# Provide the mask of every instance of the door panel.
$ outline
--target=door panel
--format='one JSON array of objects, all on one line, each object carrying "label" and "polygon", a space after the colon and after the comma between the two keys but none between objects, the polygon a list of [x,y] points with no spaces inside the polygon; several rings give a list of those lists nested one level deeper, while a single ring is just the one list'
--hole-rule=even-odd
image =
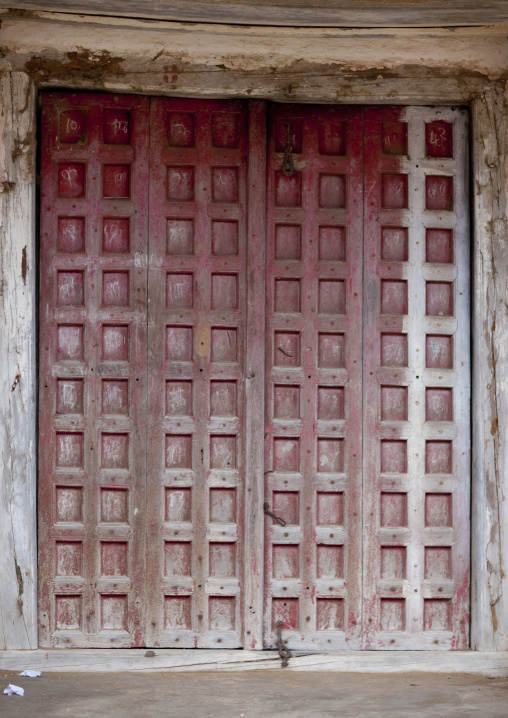
[{"label": "door panel", "polygon": [[42,102],[41,196],[40,421],[39,490],[39,633],[41,646],[116,647],[144,644],[145,568],[146,401],[146,280],[148,145],[148,100],[139,97],[45,93]]},{"label": "door panel", "polygon": [[147,644],[156,646],[234,648],[242,645],[243,514],[245,481],[245,412],[246,196],[247,116],[245,103],[153,99],[151,109],[150,237],[148,332],[149,401],[148,440],[148,593]]},{"label": "door panel", "polygon": [[416,108],[366,108],[364,331],[364,648],[463,649],[468,647],[469,597],[470,378],[469,242],[467,172],[467,114],[465,110]]},{"label": "door panel", "polygon": [[[265,465],[266,475],[265,499],[273,512],[287,523],[282,527],[267,515],[265,541],[265,646],[274,647],[278,621],[290,648],[361,648],[361,451],[362,297],[363,109],[290,106],[273,106],[269,122],[269,151],[267,193],[266,387]],[[288,126],[296,171],[288,177],[281,170]]]}]

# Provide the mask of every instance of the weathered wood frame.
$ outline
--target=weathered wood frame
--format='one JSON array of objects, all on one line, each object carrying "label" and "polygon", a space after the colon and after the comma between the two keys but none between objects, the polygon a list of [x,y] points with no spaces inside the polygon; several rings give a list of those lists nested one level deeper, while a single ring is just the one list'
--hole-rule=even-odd
[{"label": "weathered wood frame", "polygon": [[[23,62],[3,64],[0,79],[0,324],[0,509],[0,649],[33,649],[37,647],[37,612],[36,589],[37,561],[36,526],[37,427],[37,249],[36,174],[37,89],[46,86],[66,88],[99,89],[106,84],[109,91],[129,91],[138,92],[195,96],[288,98],[287,80],[280,80],[280,91],[263,81],[255,92],[251,91],[255,80],[249,71],[235,70],[233,82],[226,82],[226,71],[215,72],[211,88],[210,78],[196,70],[187,86],[175,90],[157,75],[119,76],[114,67],[110,75],[76,74],[61,71],[54,74],[25,72]],[[472,74],[464,78],[453,76],[445,80],[438,70],[427,72],[425,78],[412,80],[400,75],[382,79],[349,69],[346,78],[340,63],[329,69],[328,86],[317,86],[311,72],[299,76],[297,92],[290,95],[293,101],[378,103],[383,104],[467,104],[471,106],[473,170],[473,451],[472,588],[471,647],[477,651],[508,651],[508,642],[508,428],[508,319],[505,300],[508,278],[507,163],[508,159],[507,112],[504,82]],[[253,113],[259,122],[260,105]]]}]

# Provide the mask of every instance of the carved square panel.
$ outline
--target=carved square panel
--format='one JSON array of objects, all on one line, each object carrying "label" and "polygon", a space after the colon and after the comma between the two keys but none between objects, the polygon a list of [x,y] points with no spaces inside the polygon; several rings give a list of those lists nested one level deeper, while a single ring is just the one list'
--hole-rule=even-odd
[{"label": "carved square panel", "polygon": [[272,630],[275,634],[277,630],[277,625],[280,621],[282,630],[298,630],[299,624],[299,611],[298,598],[272,598]]},{"label": "carved square panel", "polygon": [[380,342],[380,363],[382,367],[408,367],[408,338],[406,334],[385,333],[381,333]]},{"label": "carved square panel", "polygon": [[234,256],[238,254],[238,234],[239,230],[237,221],[217,221],[212,221],[212,254],[216,256]]},{"label": "carved square panel", "polygon": [[128,523],[128,489],[110,488],[103,487],[101,490],[100,510],[101,514],[100,521],[107,523]]},{"label": "carved square panel", "polygon": [[338,261],[342,262],[346,261],[346,231],[345,227],[319,226],[319,246],[318,255],[320,260],[325,261]]},{"label": "carved square panel", "polygon": [[58,217],[57,244],[59,252],[70,253],[85,252],[85,221],[84,217]]},{"label": "carved square panel", "polygon": [[61,522],[82,523],[83,519],[83,490],[81,486],[57,486],[55,490],[56,494],[55,499],[55,522]]},{"label": "carved square panel", "polygon": [[57,360],[84,360],[84,329],[83,325],[57,325]]},{"label": "carved square panel", "polygon": [[130,111],[117,108],[112,109],[105,109],[104,114],[103,135],[105,144],[124,145],[130,144],[131,130],[131,115]]},{"label": "carved square panel", "polygon": [[341,368],[345,366],[345,335],[342,333],[318,333],[318,366],[321,368]]},{"label": "carved square panel", "polygon": [[319,175],[319,207],[332,209],[339,208],[344,208],[346,205],[346,179],[345,175],[325,174]]},{"label": "carved square panel", "polygon": [[381,175],[382,179],[381,206],[386,209],[403,209],[408,207],[408,175],[400,173],[385,173]]},{"label": "carved square panel", "polygon": [[425,456],[425,470],[427,474],[451,474],[453,470],[453,446],[452,441],[426,441]]},{"label": "carved square panel", "polygon": [[219,578],[230,578],[236,576],[236,544],[231,542],[209,542],[209,573],[210,577]]},{"label": "carved square panel", "polygon": [[402,280],[381,280],[381,314],[407,315],[408,311],[408,291],[407,282]]},{"label": "carved square panel", "polygon": [[130,250],[130,222],[129,218],[110,218],[103,218],[103,227],[102,250],[106,253],[128,253]]},{"label": "carved square panel", "polygon": [[166,381],[166,416],[192,416],[193,412],[192,395],[192,381]]},{"label": "carved square panel", "polygon": [[407,473],[407,440],[382,440],[380,444],[381,452],[381,459],[380,463],[381,473]]},{"label": "carved square panel", "polygon": [[106,198],[126,198],[130,197],[130,165],[116,164],[104,165],[103,170],[103,196]]},{"label": "carved square panel", "polygon": [[339,439],[321,438],[317,440],[317,471],[327,473],[340,473],[344,472],[344,439]]},{"label": "carved square panel", "polygon": [[129,434],[125,433],[101,433],[101,467],[104,469],[128,469],[129,465]]},{"label": "carved square panel", "polygon": [[189,202],[194,201],[195,193],[195,171],[193,166],[171,166],[167,168],[167,199],[171,201]]},{"label": "carved square panel", "polygon": [[211,329],[211,362],[237,362],[238,356],[237,328],[215,327]]},{"label": "carved square panel", "polygon": [[236,489],[210,488],[210,506],[209,510],[210,522],[227,523],[236,523]]},{"label": "carved square panel", "polygon": [[128,361],[129,357],[129,329],[128,325],[102,325],[102,359],[105,361]]},{"label": "carved square panel", "polygon": [[170,147],[195,147],[195,119],[194,114],[190,113],[172,112],[168,112],[166,116],[167,142]]},{"label": "carved square panel", "polygon": [[171,218],[167,220],[167,255],[192,255],[194,250],[193,248],[194,236],[194,223],[192,219],[175,219]]},{"label": "carved square panel", "polygon": [[129,276],[129,271],[114,272],[112,271],[105,271],[102,275],[102,298],[103,306],[120,307],[129,306],[130,299]]},{"label": "carved square panel", "polygon": [[79,432],[67,432],[63,431],[56,433],[56,466],[59,468],[82,468],[84,457],[84,440],[83,433]]},{"label": "carved square panel", "polygon": [[238,147],[240,138],[240,132],[241,116],[237,113],[213,113],[211,116],[211,130],[212,146],[216,148],[233,149]]},{"label": "carved square panel", "polygon": [[405,579],[407,575],[407,548],[404,546],[380,546],[380,579]]},{"label": "carved square panel", "polygon": [[170,469],[192,469],[192,435],[171,435],[167,434],[165,438],[165,466]]},{"label": "carved square panel", "polygon": [[454,250],[453,229],[448,229],[427,228],[426,231],[426,261],[430,263],[454,263]]},{"label": "carved square panel", "polygon": [[345,631],[345,612],[344,599],[338,598],[316,598],[316,631]]},{"label": "carved square panel", "polygon": [[123,541],[101,541],[101,575],[106,576],[121,577],[128,576],[128,543]]},{"label": "carved square panel", "polygon": [[210,408],[211,416],[237,416],[237,385],[235,381],[210,381]]},{"label": "carved square panel", "polygon": [[293,438],[277,437],[273,439],[273,471],[278,472],[298,472],[300,459],[300,446],[298,438]]},{"label": "carved square panel", "polygon": [[192,576],[192,546],[191,542],[185,541],[178,542],[174,541],[166,541],[164,544],[164,576],[170,576],[188,577]]},{"label": "carved square panel", "polygon": [[171,361],[188,362],[192,361],[193,355],[193,331],[192,327],[182,326],[166,326],[166,360]]},{"label": "carved square panel", "polygon": [[192,514],[191,512],[192,508],[191,502],[192,498],[191,493],[191,488],[170,488],[166,487],[165,492],[165,522],[179,522],[190,523]]},{"label": "carved square panel", "polygon": [[299,332],[284,332],[276,331],[274,334],[274,365],[279,366],[300,366],[300,336]]},{"label": "carved square panel", "polygon": [[330,492],[318,491],[316,496],[317,510],[317,526],[344,526],[344,492]]},{"label": "carved square panel", "polygon": [[300,207],[302,196],[302,178],[300,172],[295,172],[290,177],[286,176],[280,171],[275,171],[275,205],[279,207]]},{"label": "carved square panel", "polygon": [[55,595],[54,599],[55,603],[55,626],[56,630],[81,630],[82,626],[82,595],[65,595]]},{"label": "carved square panel", "polygon": [[301,310],[301,300],[300,296],[301,288],[301,283],[300,279],[275,279],[274,304],[274,311],[282,313],[299,313]]},{"label": "carved square panel", "polygon": [[274,122],[274,136],[275,152],[280,153],[284,153],[288,140],[288,128],[289,130],[289,141],[293,153],[301,153],[302,149],[302,125],[301,120],[291,118],[276,118]]},{"label": "carved square panel", "polygon": [[212,273],[211,278],[211,309],[225,311],[238,309],[239,303],[238,274],[218,274]]},{"label": "carved square panel", "polygon": [[454,285],[450,282],[426,282],[426,314],[429,316],[453,316],[454,312]]},{"label": "carved square panel", "polygon": [[336,579],[344,578],[344,545],[326,545],[322,544],[317,546],[317,578]]},{"label": "carved square panel", "polygon": [[453,389],[449,388],[427,388],[425,393],[426,395],[426,421],[453,421]]},{"label": "carved square panel", "polygon": [[407,387],[401,386],[380,386],[381,398],[380,415],[381,421],[407,421],[408,417],[408,391]]},{"label": "carved square panel", "polygon": [[408,124],[405,122],[396,122],[392,121],[381,123],[381,145],[383,153],[389,155],[407,155],[408,141]]},{"label": "carved square panel", "polygon": [[106,630],[127,631],[128,625],[128,614],[127,595],[101,595],[101,629]]},{"label": "carved square panel", "polygon": [[345,419],[345,391],[344,387],[332,387],[320,386],[318,389],[318,419],[332,421]]},{"label": "carved square panel", "polygon": [[237,467],[237,436],[213,435],[210,438],[210,469],[233,469]]},{"label": "carved square panel", "polygon": [[274,491],[272,495],[273,505],[273,511],[275,515],[280,516],[286,521],[286,525],[290,526],[299,524],[299,496],[298,492]]},{"label": "carved square panel", "polygon": [[404,262],[408,261],[408,229],[405,227],[383,227],[381,231],[381,258],[385,261],[396,262]]},{"label": "carved square panel", "polygon": [[452,604],[450,600],[446,599],[424,599],[424,631],[451,631]]},{"label": "carved square panel", "polygon": [[209,629],[213,631],[231,631],[235,630],[236,622],[236,597],[211,596],[209,599]]},{"label": "carved square panel", "polygon": [[300,386],[290,385],[275,385],[273,399],[273,414],[275,419],[300,419]]},{"label": "carved square panel", "polygon": [[81,541],[57,541],[55,545],[55,572],[56,576],[70,577],[83,576],[82,555],[83,553]]},{"label": "carved square panel", "polygon": [[424,579],[430,579],[447,580],[452,578],[452,548],[449,546],[442,547],[436,546],[426,546],[424,560]]},{"label": "carved square panel", "polygon": [[212,167],[211,171],[212,193],[212,201],[218,203],[234,203],[238,202],[239,194],[239,179],[237,167]]},{"label": "carved square panel", "polygon": [[448,176],[426,175],[425,191],[426,209],[438,211],[451,211],[453,208],[453,177]]},{"label": "carved square panel", "polygon": [[102,379],[102,413],[106,415],[123,415],[125,416],[129,414],[129,388],[127,379]]},{"label": "carved square panel", "polygon": [[78,108],[61,112],[59,126],[59,141],[63,144],[80,144],[82,145],[86,143],[86,113]]},{"label": "carved square panel", "polygon": [[272,572],[273,578],[281,580],[287,579],[298,578],[300,574],[299,557],[299,545],[275,544],[272,547]]},{"label": "carved square panel", "polygon": [[274,258],[280,260],[293,261],[297,261],[301,260],[301,229],[300,225],[279,224],[275,226],[274,253]]},{"label": "carved square panel", "polygon": [[77,198],[84,197],[85,193],[86,173],[85,164],[79,163],[63,162],[58,165],[58,177],[57,181],[59,197],[66,198]]},{"label": "carved square panel", "polygon": [[397,598],[380,598],[380,631],[405,631],[406,625],[406,612],[405,599]]},{"label": "carved square panel", "polygon": [[408,525],[407,510],[407,494],[398,492],[381,492],[380,497],[380,525],[383,527],[405,527]]},{"label": "carved square panel", "polygon": [[171,631],[176,630],[192,630],[192,596],[170,596],[168,595],[164,597],[164,630]]},{"label": "carved square panel", "polygon": [[425,133],[426,155],[433,158],[453,158],[453,123],[440,120],[425,124]]},{"label": "carved square panel", "polygon": [[193,308],[193,275],[190,273],[180,273],[168,272],[166,275],[166,307],[170,309],[182,308]]},{"label": "carved square panel", "polygon": [[448,335],[426,335],[426,367],[438,369],[453,369],[453,337]]},{"label": "carved square panel", "polygon": [[318,122],[318,146],[320,154],[330,156],[345,156],[346,152],[346,131],[347,123],[334,118],[330,119],[325,119]]},{"label": "carved square panel", "polygon": [[84,379],[62,379],[56,380],[56,414],[83,414],[84,406]]},{"label": "carved square panel", "polygon": [[449,527],[453,526],[452,493],[425,493],[425,527]]},{"label": "carved square panel", "polygon": [[344,280],[338,280],[320,279],[318,282],[318,312],[322,314],[331,314],[346,315],[346,284]]}]

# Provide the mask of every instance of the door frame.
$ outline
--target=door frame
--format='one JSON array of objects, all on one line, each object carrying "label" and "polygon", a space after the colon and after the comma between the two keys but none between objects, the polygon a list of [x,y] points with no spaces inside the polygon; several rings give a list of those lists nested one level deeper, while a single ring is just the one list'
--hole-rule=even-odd
[{"label": "door frame", "polygon": [[[508,427],[506,423],[508,397],[504,390],[508,377],[507,347],[508,323],[504,310],[504,287],[508,271],[508,260],[504,251],[507,230],[505,185],[507,150],[504,83],[477,79],[444,83],[437,71],[434,76],[408,90],[408,78],[392,78],[389,83],[359,80],[343,102],[386,103],[388,87],[393,91],[389,99],[392,104],[463,103],[471,106],[472,170],[474,191],[472,200],[473,248],[473,307],[472,314],[473,360],[472,605],[470,621],[472,650],[508,651],[508,573],[505,562],[508,553],[507,504],[508,458],[504,445]],[[4,74],[0,89],[4,111],[1,138],[6,179],[0,210],[1,225],[8,228],[2,248],[3,277],[10,289],[2,295],[1,316],[9,318],[1,339],[2,372],[7,390],[0,397],[1,446],[8,447],[2,480],[6,498],[0,510],[6,538],[2,569],[4,578],[1,599],[10,617],[1,648],[36,648],[37,640],[36,568],[37,564],[36,518],[37,438],[37,311],[38,283],[36,185],[37,90],[45,86],[67,88],[100,89],[97,79],[90,75],[80,82],[65,74],[42,76],[38,84],[24,70]],[[175,91],[154,75],[141,83],[136,79],[136,92],[168,94]],[[328,94],[316,95],[311,86],[292,101],[331,102]],[[205,96],[211,92],[202,79],[178,95]],[[108,91],[126,90],[126,80],[112,73],[108,78]],[[247,504],[253,510],[251,521],[259,520],[259,497],[252,492]],[[234,94],[249,98],[252,84],[247,71],[242,77],[243,91]],[[216,98],[230,96],[217,77],[212,93]],[[253,615],[246,614],[246,630],[254,631],[259,619]],[[260,572],[254,572],[250,580],[252,596]],[[258,467],[259,454],[250,457],[250,469]],[[337,83],[346,82],[338,68],[334,73]],[[252,633],[250,648],[262,648]],[[264,232],[257,221],[249,231]],[[258,123],[263,101],[255,105]],[[72,31],[61,45],[64,53]],[[264,162],[258,155],[252,162]],[[256,432],[254,424],[246,430]]]}]

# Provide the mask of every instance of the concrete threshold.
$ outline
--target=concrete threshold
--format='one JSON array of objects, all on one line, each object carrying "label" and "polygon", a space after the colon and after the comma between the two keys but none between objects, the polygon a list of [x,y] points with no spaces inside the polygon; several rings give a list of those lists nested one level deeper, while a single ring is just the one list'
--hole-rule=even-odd
[{"label": "concrete threshold", "polygon": [[[0,670],[15,671],[28,668],[48,672],[161,672],[277,670],[281,668],[281,660],[276,651],[218,650],[194,649],[60,649],[8,650],[0,651]],[[496,678],[508,678],[508,652],[438,651],[347,651],[328,653],[294,653],[289,662],[288,671],[331,671],[349,673],[385,674],[411,672],[442,673],[467,673]]]}]

